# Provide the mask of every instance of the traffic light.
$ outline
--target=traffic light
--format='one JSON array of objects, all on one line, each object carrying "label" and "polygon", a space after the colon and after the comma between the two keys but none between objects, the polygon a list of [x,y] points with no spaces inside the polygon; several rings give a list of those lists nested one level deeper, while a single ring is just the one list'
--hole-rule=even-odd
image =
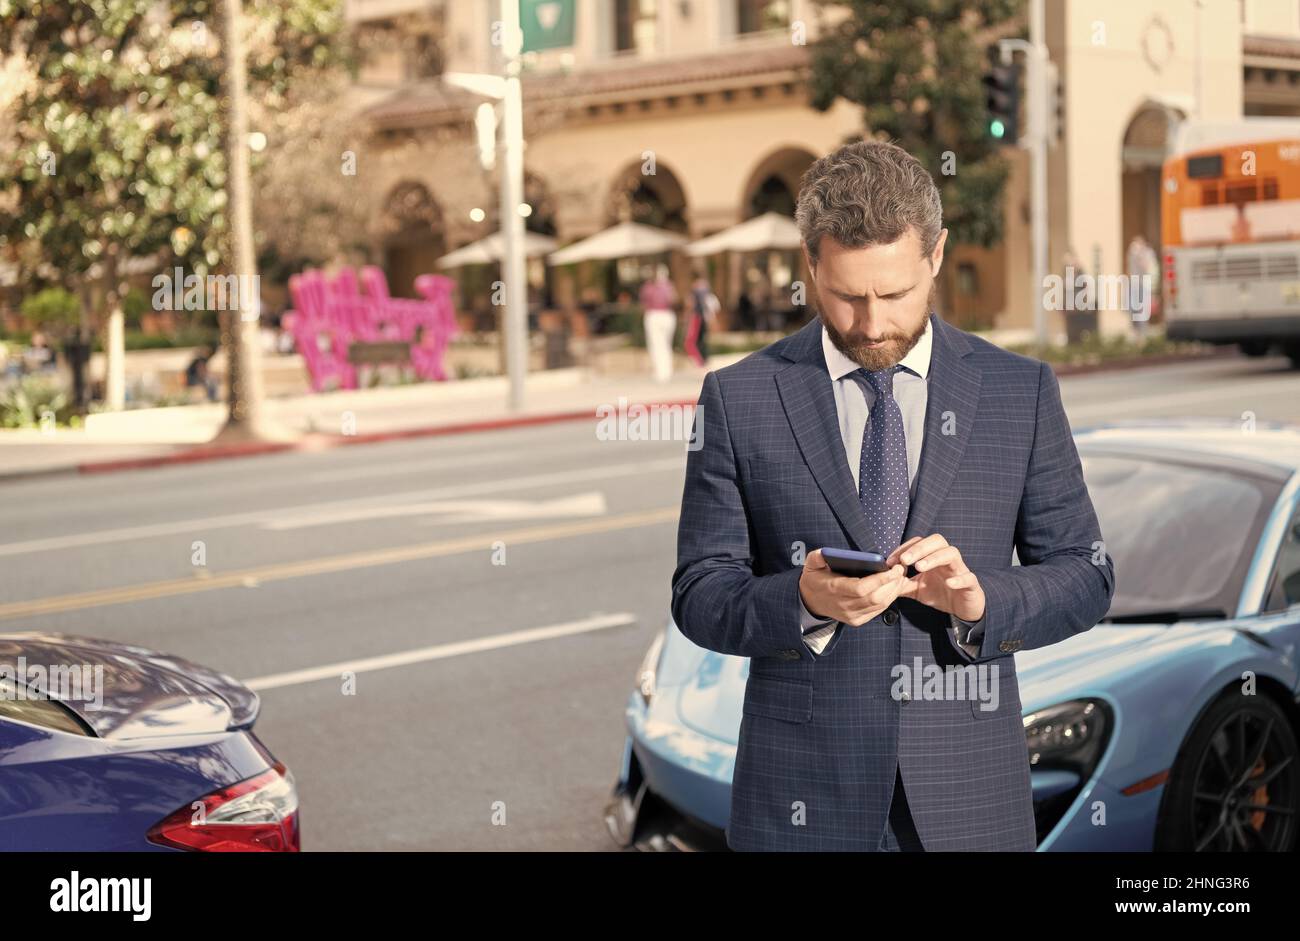
[{"label": "traffic light", "polygon": [[988,115],[988,130],[991,137],[1000,142],[1015,143],[1019,138],[1019,118],[1021,91],[1021,77],[1022,67],[1019,63],[1003,64],[992,56],[989,69],[983,78],[986,108]]},{"label": "traffic light", "polygon": [[1064,89],[1058,66],[1053,62],[1049,62],[1047,68],[1049,99],[1047,109],[1048,128],[1047,132],[1049,145],[1054,146],[1060,142],[1065,132],[1065,104]]}]

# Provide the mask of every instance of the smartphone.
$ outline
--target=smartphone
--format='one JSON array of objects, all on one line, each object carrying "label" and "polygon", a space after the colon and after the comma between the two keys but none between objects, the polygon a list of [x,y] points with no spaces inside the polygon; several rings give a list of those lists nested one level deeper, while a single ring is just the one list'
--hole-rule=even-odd
[{"label": "smartphone", "polygon": [[885,557],[877,553],[843,549],[823,548],[822,554],[830,569],[837,574],[854,577],[862,577],[886,571]]}]

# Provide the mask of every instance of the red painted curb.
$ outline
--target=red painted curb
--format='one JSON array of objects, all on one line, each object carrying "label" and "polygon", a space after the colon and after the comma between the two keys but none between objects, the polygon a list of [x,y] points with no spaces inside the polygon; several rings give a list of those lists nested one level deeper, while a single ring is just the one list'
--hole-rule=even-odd
[{"label": "red painted curb", "polygon": [[[348,436],[338,435],[310,435],[301,440],[292,442],[251,442],[215,447],[199,446],[168,454],[99,462],[88,462],[75,465],[75,473],[88,475],[187,463],[194,463],[291,451],[299,452],[327,450],[332,448],[389,441],[498,430],[596,418],[595,407],[589,409],[521,416],[516,416]],[[697,399],[627,403],[644,407],[696,406]],[[64,468],[45,472],[33,472],[30,476],[43,476],[68,471]]]}]

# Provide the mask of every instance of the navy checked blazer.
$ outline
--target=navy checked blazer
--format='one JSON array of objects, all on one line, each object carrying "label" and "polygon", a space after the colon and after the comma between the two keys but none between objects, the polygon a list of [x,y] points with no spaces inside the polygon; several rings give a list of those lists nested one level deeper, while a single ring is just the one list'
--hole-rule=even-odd
[{"label": "navy checked blazer", "polygon": [[[803,553],[823,546],[871,550],[870,535],[845,457],[817,317],[798,332],[705,377],[694,426],[698,447],[688,451],[671,610],[681,633],[708,650],[750,658],[732,785],[727,843],[737,850],[877,850],[882,837],[897,771],[901,773],[915,825],[926,850],[1034,850],[1036,841],[1027,750],[1013,653],[1058,642],[1092,627],[1108,610],[1116,578],[1086,486],[1053,371],[1045,363],[1015,354],[947,324],[932,312],[934,347],[918,481],[903,539],[939,533],[959,549],[987,595],[978,657],[958,647],[946,614],[904,597],[861,627],[840,624],[819,657],[802,643],[799,585]],[[975,698],[895,696],[894,666],[997,666],[997,709]]]}]

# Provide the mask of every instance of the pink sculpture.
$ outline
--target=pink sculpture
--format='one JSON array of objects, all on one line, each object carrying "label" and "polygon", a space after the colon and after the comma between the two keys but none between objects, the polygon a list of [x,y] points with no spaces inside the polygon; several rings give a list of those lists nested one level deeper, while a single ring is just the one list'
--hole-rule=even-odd
[{"label": "pink sculpture", "polygon": [[409,342],[411,365],[420,377],[443,382],[447,377],[443,362],[447,346],[458,331],[451,300],[452,280],[444,276],[427,274],[418,277],[413,285],[423,300],[392,298],[382,269],[366,265],[358,276],[352,267],[341,268],[332,278],[313,268],[289,278],[289,287],[295,309],[284,314],[284,326],[291,332],[308,368],[313,390],[319,392],[333,385],[346,389],[357,388],[357,370],[348,357],[353,343]]}]

